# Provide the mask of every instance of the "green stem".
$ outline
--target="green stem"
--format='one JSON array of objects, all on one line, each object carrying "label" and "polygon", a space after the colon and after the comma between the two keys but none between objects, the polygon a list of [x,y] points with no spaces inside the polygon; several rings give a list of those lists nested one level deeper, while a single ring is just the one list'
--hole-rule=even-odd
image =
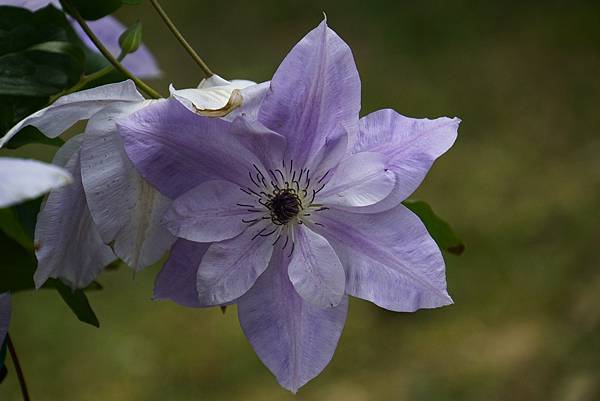
[{"label": "green stem", "polygon": [[53,96],[50,100],[49,104],[52,104],[61,97],[78,91],[84,87],[88,84],[106,75],[114,70],[114,66],[110,65],[105,67],[98,71],[88,75],[83,76],[79,82],[70,88],[66,89],[58,94]]},{"label": "green stem", "polygon": [[207,65],[197,53],[191,46],[178,29],[166,13],[157,0],[151,0],[152,4],[158,13],[169,29],[184,48],[187,52],[198,65],[207,79],[214,74]]},{"label": "green stem", "polygon": [[157,99],[162,97],[158,92],[133,74],[127,69],[111,54],[93,32],[75,7],[71,5],[70,0],[62,0],[64,5],[67,7],[67,11],[73,16],[83,30],[105,58],[114,66],[114,68],[133,81],[136,85],[139,88],[149,96]]},{"label": "green stem", "polygon": [[30,398],[26,382],[25,377],[18,358],[15,347],[9,334],[6,335],[8,349],[12,359],[18,379],[22,395],[24,401],[30,401]]}]

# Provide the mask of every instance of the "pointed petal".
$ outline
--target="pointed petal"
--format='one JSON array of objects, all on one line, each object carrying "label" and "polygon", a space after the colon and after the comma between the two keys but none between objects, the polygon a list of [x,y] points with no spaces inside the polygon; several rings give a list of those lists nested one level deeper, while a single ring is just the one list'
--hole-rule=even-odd
[{"label": "pointed petal", "polygon": [[[88,24],[92,30],[109,51],[116,57],[121,53],[119,42],[120,35],[126,30],[125,26],[112,16],[107,16],[95,21],[88,21]],[[143,43],[136,52],[127,55],[123,61],[123,65],[135,75],[141,78],[157,78],[162,74],[155,58],[146,46]],[[89,48],[94,52],[98,52],[97,48],[81,28],[78,23],[71,19],[71,24],[75,31],[85,44]]]},{"label": "pointed petal", "polygon": [[83,186],[81,181],[79,152],[76,152],[65,167],[72,174],[74,181],[71,185],[52,191],[38,216],[35,232],[36,255],[38,260],[38,267],[34,276],[36,287],[40,288],[49,277],[58,278],[73,288],[84,288],[92,282],[104,267],[116,259],[110,247],[104,244],[88,210]]},{"label": "pointed petal", "polygon": [[273,77],[270,90],[267,94],[259,113],[259,120],[268,128],[286,137],[288,141],[288,159],[292,159],[302,166],[322,147],[326,137],[341,126],[349,131],[351,144],[357,128],[357,121],[360,108],[360,80],[351,50],[345,42],[323,22],[319,26],[305,36],[288,54]]},{"label": "pointed petal", "polygon": [[59,167],[33,160],[18,159],[14,158],[2,157],[0,160],[0,208],[8,207],[26,200],[35,198],[44,194],[55,188],[59,188],[72,182],[72,177],[67,171]]},{"label": "pointed petal", "polygon": [[50,106],[35,113],[20,122],[10,130],[0,141],[0,148],[5,144],[24,127],[30,125],[34,126],[49,138],[55,138],[79,121],[87,119],[112,102],[138,102],[144,100],[143,96],[137,92],[135,85],[130,79],[120,83],[110,84],[74,93],[60,98]]},{"label": "pointed petal", "polygon": [[368,300],[384,308],[395,311],[411,312],[421,308],[433,308],[451,304],[452,300],[446,291],[445,267],[441,252],[418,217],[401,204],[393,209],[376,214],[353,213],[345,211],[331,209],[315,214],[314,220],[323,226],[314,226],[315,230],[325,237],[334,248],[346,271],[346,294]]},{"label": "pointed petal", "polygon": [[288,265],[290,258],[280,250],[276,250],[267,271],[260,276],[256,283],[238,302],[238,315],[243,331],[261,360],[276,377],[281,385],[294,393],[301,387],[320,373],[327,365],[332,357],[344,326],[347,313],[348,301],[346,297],[334,308],[321,309],[306,302],[298,295],[288,277]]},{"label": "pointed petal", "polygon": [[254,122],[246,121],[241,117],[232,123],[216,118],[201,117],[192,113],[175,100],[167,100],[144,108],[119,124],[119,131],[124,139],[125,149],[138,170],[148,181],[166,195],[173,199],[203,182],[213,179],[225,180],[242,186],[249,185],[248,173],[255,170],[253,165],[261,166],[269,160],[261,160],[262,156],[277,158],[280,162],[285,144],[285,139]]},{"label": "pointed petal", "polygon": [[345,274],[341,262],[333,249],[326,239],[303,225],[299,225],[295,232],[295,250],[289,263],[289,277],[298,294],[307,302],[321,308],[330,308],[338,305],[344,296]]},{"label": "pointed petal", "polygon": [[3,344],[6,335],[9,327],[11,315],[11,297],[9,293],[0,294],[0,344]]},{"label": "pointed petal", "polygon": [[334,205],[356,207],[372,205],[386,198],[394,188],[395,180],[395,175],[385,167],[386,159],[384,155],[372,152],[363,152],[351,156],[341,162],[338,166],[333,176],[318,196],[319,202],[328,205]]},{"label": "pointed petal", "polygon": [[204,256],[197,273],[197,287],[200,303],[204,306],[213,306],[228,303],[238,298],[248,291],[267,267],[273,251],[272,238],[259,236],[252,239],[260,230],[256,226],[234,238],[212,244]]},{"label": "pointed petal", "polygon": [[254,198],[241,191],[239,186],[225,181],[208,181],[187,192],[175,200],[164,217],[164,224],[176,237],[198,242],[213,242],[233,238],[240,234],[248,225],[248,221],[261,218],[264,213],[248,213],[249,208],[256,203]]},{"label": "pointed petal", "polygon": [[[449,149],[457,138],[457,132],[460,122],[459,118],[417,119],[405,117],[392,110],[387,109],[377,111],[368,115],[360,120],[360,132],[353,152],[377,152],[382,154],[387,158],[385,167],[396,173],[397,187],[393,192],[393,201],[386,202],[392,207],[398,204],[412,194],[422,182],[435,160]],[[365,210],[371,212],[378,210],[385,210],[378,205]]]},{"label": "pointed petal", "polygon": [[161,224],[162,217],[170,205],[170,200],[150,186],[138,173],[124,151],[122,139],[116,131],[115,121],[125,117],[148,104],[148,102],[138,103],[118,103],[107,107],[93,116],[88,123],[81,151],[82,179],[90,212],[104,242],[113,244],[113,248],[118,257],[137,272],[157,262],[171,246],[175,239]]},{"label": "pointed petal", "polygon": [[211,244],[194,242],[183,239],[178,239],[173,246],[168,260],[156,278],[154,290],[154,299],[169,299],[183,306],[192,307],[201,307],[196,286],[196,279],[198,268],[203,257]]}]

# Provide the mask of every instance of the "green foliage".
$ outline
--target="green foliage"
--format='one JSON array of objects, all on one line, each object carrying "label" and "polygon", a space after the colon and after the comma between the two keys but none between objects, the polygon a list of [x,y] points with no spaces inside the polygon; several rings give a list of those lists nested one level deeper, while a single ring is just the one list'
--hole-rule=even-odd
[{"label": "green foliage", "polygon": [[[82,75],[85,64],[85,56],[81,45],[74,40],[75,36],[63,13],[50,6],[35,12],[13,7],[0,6],[0,134],[5,132],[26,116],[47,105],[49,97],[58,93],[78,82]],[[37,131],[29,131],[29,138],[22,137],[19,145],[11,144],[10,147],[19,147],[28,139],[34,142],[49,142],[41,139]]]},{"label": "green foliage", "polygon": [[[35,217],[41,201],[35,200],[13,208],[0,210],[0,252],[3,256],[0,262],[0,293],[26,291],[35,289],[33,277],[37,264],[33,249],[33,229],[35,222]],[[72,290],[59,280],[49,279],[42,288],[57,290],[63,300],[80,321],[99,327],[99,322],[83,290]],[[102,287],[97,283],[93,283],[88,290],[98,290]]]},{"label": "green foliage", "polygon": [[69,42],[67,32],[68,23],[62,13],[52,7],[48,7],[34,13],[21,9],[10,7],[3,7],[0,14],[0,95],[15,96],[46,97],[57,93],[77,83],[82,75],[84,63],[84,56],[80,48]]},{"label": "green foliage", "polygon": [[462,254],[465,250],[465,246],[461,239],[457,236],[449,224],[434,213],[430,205],[423,201],[419,200],[407,200],[402,203],[419,217],[426,227],[431,236],[442,249],[450,253],[458,255]]},{"label": "green foliage", "polygon": [[123,4],[130,5],[139,5],[143,0],[70,0],[64,1],[68,7],[64,7],[69,10],[69,6],[74,6],[84,19],[89,20],[96,20],[111,14],[121,7]]},{"label": "green foliage", "polygon": [[143,31],[141,22],[139,20],[128,28],[119,38],[119,43],[122,51],[122,55],[133,53],[137,51],[142,41],[142,31]]}]

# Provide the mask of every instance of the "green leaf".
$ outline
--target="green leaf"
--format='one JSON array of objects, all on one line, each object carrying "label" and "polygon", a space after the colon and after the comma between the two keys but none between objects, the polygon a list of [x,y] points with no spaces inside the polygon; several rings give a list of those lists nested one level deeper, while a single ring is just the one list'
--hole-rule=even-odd
[{"label": "green leaf", "polygon": [[[83,71],[84,61],[83,47],[63,13],[51,6],[32,12],[22,8],[0,6],[0,136],[25,117],[47,105],[50,95],[56,94],[78,82]],[[38,138],[35,130],[30,132],[32,141],[48,143]],[[17,137],[12,141],[21,141],[19,145],[12,144],[8,147],[17,147],[24,143],[26,139]]]},{"label": "green leaf", "polygon": [[141,22],[139,20],[124,31],[119,38],[119,42],[122,52],[122,56],[128,54],[133,53],[137,51],[142,41],[142,31],[143,31]]},{"label": "green leaf", "polygon": [[423,201],[417,200],[406,200],[402,203],[418,216],[424,224],[432,237],[439,246],[446,251],[453,254],[459,255],[463,253],[465,249],[465,245],[455,233],[448,223],[435,214],[429,204]]},{"label": "green leaf", "polygon": [[15,212],[12,208],[4,208],[0,210],[0,230],[20,244],[23,248],[29,250],[33,250],[33,243],[31,239],[22,227]]},{"label": "green leaf", "polygon": [[122,3],[128,5],[138,5],[142,3],[144,1],[142,0],[121,0]]},{"label": "green leaf", "polygon": [[[16,292],[35,289],[33,277],[37,264],[36,258],[32,252],[25,249],[17,242],[0,231],[0,253],[3,257],[0,260],[0,293],[5,292]],[[60,296],[80,321],[99,327],[99,322],[83,290],[72,290],[59,280],[55,279],[49,279],[42,288],[45,289],[53,289],[57,290]],[[102,288],[97,282],[93,282],[86,290],[98,290]]]},{"label": "green leaf", "polygon": [[72,290],[60,281],[56,280],[55,282],[55,286],[62,298],[77,317],[81,321],[99,328],[99,321],[95,313],[91,307],[87,298],[83,290]]},{"label": "green leaf", "polygon": [[[121,0],[69,0],[67,3],[76,8],[83,18],[87,20],[96,20],[111,14],[121,7],[122,3]],[[69,6],[64,8],[68,10]]]}]

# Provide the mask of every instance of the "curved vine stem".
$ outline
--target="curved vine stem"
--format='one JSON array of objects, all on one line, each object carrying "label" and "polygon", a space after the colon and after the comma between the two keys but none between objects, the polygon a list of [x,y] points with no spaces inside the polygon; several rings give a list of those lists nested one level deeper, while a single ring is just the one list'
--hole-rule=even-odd
[{"label": "curved vine stem", "polygon": [[156,10],[169,29],[184,48],[187,52],[198,65],[207,79],[214,74],[203,60],[192,47],[177,28],[157,0],[150,0],[153,6]]},{"label": "curved vine stem", "polygon": [[25,377],[18,358],[14,344],[11,338],[9,333],[6,337],[7,342],[7,346],[13,362],[18,379],[22,395],[24,401],[30,401],[30,398],[26,382]]},{"label": "curved vine stem", "polygon": [[114,67],[117,70],[133,81],[139,89],[146,93],[149,96],[157,99],[162,97],[158,92],[133,74],[120,63],[106,48],[90,28],[87,23],[83,18],[75,7],[73,7],[69,0],[62,0],[63,5],[66,6],[67,10],[75,19],[83,30],[101,53]]}]

